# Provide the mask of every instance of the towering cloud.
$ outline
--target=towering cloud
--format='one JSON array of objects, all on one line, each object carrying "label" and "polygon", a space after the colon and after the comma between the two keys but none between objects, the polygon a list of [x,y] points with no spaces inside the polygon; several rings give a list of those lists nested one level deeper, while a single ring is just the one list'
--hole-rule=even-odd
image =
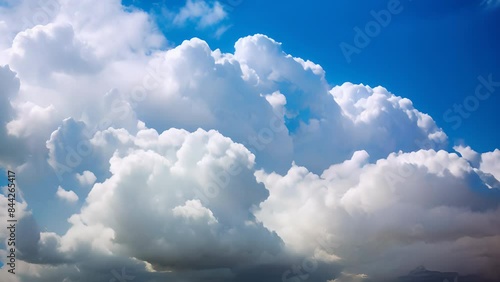
[{"label": "towering cloud", "polygon": [[[147,13],[121,5],[120,1],[54,1],[10,1],[0,8],[0,30],[7,36],[0,38],[0,166],[18,173],[19,256],[17,277],[0,269],[1,281],[117,281],[124,276],[139,281],[292,281],[389,281],[423,264],[428,268],[500,279],[500,221],[500,151],[478,153],[466,146],[455,146],[456,153],[446,151],[448,137],[430,116],[416,109],[410,100],[385,88],[349,83],[331,87],[320,65],[286,53],[285,46],[262,33],[237,39],[234,53],[224,53],[196,37],[171,48]],[[195,20],[202,26],[213,26],[227,17],[222,7],[189,0],[176,19],[179,24]],[[0,220],[6,222],[7,198],[0,196]],[[0,238],[4,242],[8,234],[2,228]],[[5,249],[0,250],[1,259],[5,258]]]}]

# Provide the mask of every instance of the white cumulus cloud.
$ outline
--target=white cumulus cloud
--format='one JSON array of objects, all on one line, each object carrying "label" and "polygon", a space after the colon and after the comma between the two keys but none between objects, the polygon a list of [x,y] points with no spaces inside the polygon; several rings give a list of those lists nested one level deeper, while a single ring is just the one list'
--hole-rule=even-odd
[{"label": "white cumulus cloud", "polygon": [[[19,267],[26,270],[16,281],[109,281],[124,268],[139,281],[280,281],[299,266],[308,269],[308,281],[388,281],[423,264],[430,269],[476,274],[498,281],[500,229],[500,151],[478,152],[464,145],[454,147],[455,152],[448,152],[448,137],[431,116],[421,111],[402,93],[392,93],[388,87],[349,83],[331,86],[321,65],[285,52],[287,46],[261,33],[237,39],[233,53],[225,53],[197,37],[170,47],[149,13],[123,6],[119,0],[55,1],[11,1],[0,9],[0,81],[0,167],[15,170],[19,176]],[[221,3],[190,0],[170,19],[174,25],[192,23],[201,29],[222,27],[228,16]],[[0,195],[0,221],[7,218],[8,199]],[[86,187],[76,192],[61,187]],[[5,241],[8,234],[2,229],[0,239]]]},{"label": "white cumulus cloud", "polygon": [[72,190],[68,190],[68,191],[59,186],[56,193],[56,196],[62,200],[72,203],[77,202],[79,198],[77,194],[73,191]]},{"label": "white cumulus cloud", "polygon": [[76,177],[80,184],[85,186],[94,184],[97,178],[96,177],[91,171],[86,171],[88,170],[84,171],[80,174],[78,173],[77,172]]}]

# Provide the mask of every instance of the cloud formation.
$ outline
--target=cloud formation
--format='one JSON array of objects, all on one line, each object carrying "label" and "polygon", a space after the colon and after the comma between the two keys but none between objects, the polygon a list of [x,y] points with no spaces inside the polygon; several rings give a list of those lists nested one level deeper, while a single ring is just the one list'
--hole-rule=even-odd
[{"label": "cloud formation", "polygon": [[69,202],[69,203],[73,203],[77,202],[79,198],[75,192],[71,190],[68,191],[59,186],[56,193],[56,196],[62,200]]},{"label": "cloud formation", "polygon": [[190,21],[196,22],[199,28],[205,28],[216,24],[223,20],[228,16],[222,5],[217,1],[216,1],[208,5],[206,1],[194,0],[187,0],[186,3],[175,16],[172,23],[179,25],[183,25],[187,22]]},{"label": "cloud formation", "polygon": [[[20,220],[19,275],[13,277],[1,269],[1,281],[109,281],[119,275],[131,275],[138,281],[292,281],[302,275],[312,281],[389,281],[424,263],[430,269],[480,275],[493,279],[500,279],[499,226],[500,151],[479,153],[467,146],[455,146],[456,153],[447,151],[448,137],[430,116],[418,110],[408,98],[391,93],[387,88],[348,83],[331,87],[320,64],[285,53],[285,45],[261,33],[236,40],[234,53],[224,53],[196,37],[170,49],[147,12],[123,8],[119,0],[74,2],[54,1],[42,2],[20,1],[0,8],[0,29],[7,35],[0,40],[0,134],[1,140],[0,165],[19,174],[18,215]],[[221,5],[189,0],[173,21],[181,25],[194,20],[201,28],[216,25],[228,16]],[[0,221],[6,219],[7,198],[0,196]],[[44,228],[48,223],[48,212],[58,231]],[[0,239],[5,242],[8,233],[2,228]],[[28,18],[22,23],[14,18]]]},{"label": "cloud formation", "polygon": [[[260,206],[257,217],[265,226],[274,231],[284,240],[285,244],[316,257],[345,263],[348,273],[367,274],[377,281],[394,278],[390,274],[405,272],[422,263],[431,269],[458,270],[468,273],[487,273],[495,275],[499,259],[488,259],[484,257],[497,258],[499,254],[495,248],[487,248],[499,240],[498,222],[500,190],[487,187],[466,160],[446,151],[422,150],[413,153],[394,153],[374,163],[367,162],[368,154],[364,151],[355,152],[351,159],[331,166],[320,175],[313,174],[304,167],[294,166],[284,175],[256,171],[256,178],[270,191],[270,195]],[[451,258],[450,254],[460,252],[460,258]]]},{"label": "cloud formation", "polygon": [[96,177],[91,171],[85,171],[80,174],[77,173],[76,176],[77,179],[80,184],[85,186],[94,184],[97,178]]}]

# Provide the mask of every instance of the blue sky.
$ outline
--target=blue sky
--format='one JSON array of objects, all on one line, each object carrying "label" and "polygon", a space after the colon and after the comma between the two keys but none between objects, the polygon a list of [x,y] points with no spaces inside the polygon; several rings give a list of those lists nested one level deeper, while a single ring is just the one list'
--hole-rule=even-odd
[{"label": "blue sky", "polygon": [[[16,171],[19,276],[8,276],[5,263],[7,228],[0,228],[0,282],[95,281],[109,282],[125,270],[139,281],[283,281],[300,271],[308,273],[308,281],[363,282],[389,281],[424,264],[428,269],[477,275],[478,281],[499,281],[500,272],[500,159],[499,107],[500,103],[500,0],[277,1],[249,0],[97,0],[75,1],[53,0],[0,0],[0,173],[0,187],[6,187],[5,170]],[[0,193],[0,222],[6,222],[7,199]]]},{"label": "blue sky", "polygon": [[[402,13],[393,15],[389,25],[383,28],[359,54],[353,54],[349,64],[339,46],[343,42],[353,45],[355,33],[354,26],[364,29],[369,22],[374,20],[371,11],[380,11],[387,8],[388,1],[311,1],[306,4],[299,1],[254,1],[221,1],[228,9],[228,17],[223,24],[232,26],[219,38],[214,38],[213,29],[197,29],[188,24],[183,28],[173,28],[159,22],[168,39],[176,45],[195,36],[206,40],[212,48],[219,48],[225,52],[233,52],[235,41],[241,37],[258,33],[263,33],[282,43],[285,52],[320,64],[326,71],[328,81],[332,86],[346,81],[374,86],[382,85],[394,94],[410,98],[418,109],[431,115],[450,137],[450,148],[464,142],[480,151],[488,151],[497,148],[500,143],[500,132],[492,130],[500,121],[500,117],[496,114],[500,99],[498,92],[493,93],[488,100],[481,102],[478,108],[455,129],[455,121],[447,122],[444,118],[445,112],[456,104],[462,104],[467,96],[474,95],[478,83],[478,76],[486,77],[491,74],[494,81],[500,81],[500,58],[497,53],[500,48],[499,30],[500,26],[500,9],[483,4],[482,0],[468,1],[435,1],[427,0],[415,1],[401,0]],[[183,5],[183,1],[133,1],[122,1],[126,5],[132,5],[153,13],[159,13],[162,6],[175,7]]]}]

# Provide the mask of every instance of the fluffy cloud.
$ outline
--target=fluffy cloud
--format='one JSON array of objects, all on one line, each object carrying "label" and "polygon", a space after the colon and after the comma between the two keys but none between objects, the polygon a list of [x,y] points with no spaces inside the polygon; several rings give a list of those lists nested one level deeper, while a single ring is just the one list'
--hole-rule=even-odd
[{"label": "fluffy cloud", "polygon": [[480,164],[479,163],[481,156],[470,147],[469,146],[465,147],[461,145],[459,146],[454,146],[453,149],[459,153],[462,157],[470,162],[471,162],[472,165],[476,167]]},{"label": "fluffy cloud", "polygon": [[[20,33],[14,39],[12,48],[11,61],[12,65],[23,74],[36,77],[40,79],[45,79],[53,73],[62,73],[70,75],[96,71],[99,66],[97,61],[89,47],[74,38],[74,31],[72,25],[64,25],[50,24],[46,26],[37,26]],[[29,65],[22,63],[28,61],[32,64]],[[44,57],[39,55],[44,53]]]},{"label": "fluffy cloud", "polygon": [[8,133],[16,137],[26,137],[35,135],[39,132],[38,128],[41,126],[45,127],[53,123],[54,123],[53,115],[54,111],[54,107],[51,105],[45,108],[39,106],[30,102],[27,102],[19,106],[18,111],[18,119],[13,120],[9,122],[6,126]]},{"label": "fluffy cloud", "polygon": [[[65,50],[60,49],[62,45],[52,47],[62,51],[64,56],[68,56],[74,61],[74,55],[86,55],[90,57],[95,56],[102,62],[125,57],[157,48],[166,42],[164,37],[159,34],[151,20],[146,13],[136,10],[129,12],[124,10],[119,0],[77,2],[53,0],[46,0],[34,1],[28,0],[26,1],[13,1],[5,7],[0,7],[0,12],[7,23],[5,40],[8,42],[18,36],[27,29],[35,29],[39,26],[47,27],[56,24],[66,25],[65,30],[56,31],[37,39],[45,39],[48,44],[44,48],[49,46],[56,39],[63,40],[72,47]],[[36,61],[47,59],[55,59],[51,56],[41,56]],[[83,53],[76,52],[75,48],[85,48],[88,50],[80,49]],[[127,30],[127,32],[115,32],[121,29]],[[93,53],[89,53],[92,49]]]},{"label": "fluffy cloud", "polygon": [[56,193],[56,196],[62,200],[72,203],[77,202],[79,198],[75,192],[71,190],[68,191],[59,186]]},{"label": "fluffy cloud", "polygon": [[97,178],[96,177],[91,171],[84,171],[80,174],[77,173],[76,176],[77,179],[80,184],[85,186],[94,184]]},{"label": "fluffy cloud", "polygon": [[500,173],[500,152],[497,148],[492,152],[488,152],[481,154],[475,151],[469,146],[455,146],[454,149],[461,154],[463,158],[470,162],[473,167],[474,167],[476,172],[481,178],[488,187],[493,188],[500,188]]},{"label": "fluffy cloud", "polygon": [[[256,35],[240,39],[235,45],[235,58],[239,61],[245,80],[254,85],[260,93],[271,94],[277,91],[285,97],[286,103],[283,107],[287,126],[293,141],[294,150],[293,155],[296,162],[318,172],[326,168],[333,162],[339,162],[346,159],[356,150],[366,150],[374,159],[384,157],[390,153],[400,150],[409,151],[421,149],[440,149],[446,147],[447,137],[429,115],[420,112],[414,108],[410,100],[394,95],[382,87],[372,88],[368,86],[347,83],[330,89],[325,79],[325,73],[321,66],[287,54],[281,49],[281,44],[263,35]],[[395,134],[399,138],[392,138]]]},{"label": "fluffy cloud", "polygon": [[[143,129],[135,136],[110,130],[95,135],[92,141],[98,147],[116,148],[115,143],[122,143],[121,149],[115,151],[109,162],[111,176],[101,183],[96,183],[89,194],[81,213],[73,215],[69,220],[72,226],[63,237],[43,232],[38,246],[55,245],[58,254],[45,254],[44,251],[54,252],[42,246],[39,252],[40,258],[56,256],[61,260],[76,260],[95,255],[87,250],[90,245],[96,253],[120,253],[137,259],[144,265],[151,265],[155,271],[197,269],[229,269],[247,267],[265,262],[275,265],[283,255],[281,240],[262,226],[248,210],[266,198],[268,192],[253,179],[254,157],[247,149],[214,131],[208,132],[201,130],[191,133],[173,128],[160,134],[152,129]],[[69,201],[78,199],[72,191],[65,191],[59,187],[58,196]],[[138,232],[129,232],[132,228]]]},{"label": "fluffy cloud", "polygon": [[[381,159],[374,163],[367,163],[368,155],[365,151],[357,151],[350,160],[332,166],[319,175],[313,174],[305,168],[294,165],[286,175],[256,171],[257,181],[264,183],[270,194],[257,211],[256,216],[264,225],[278,234],[287,245],[316,258],[344,264],[348,273],[365,274],[376,281],[391,279],[392,273],[405,273],[423,261],[430,269],[453,270],[469,273],[487,273],[497,279],[498,258],[500,254],[494,246],[500,239],[498,225],[500,190],[488,188],[465,160],[452,153],[421,150],[417,152],[392,154],[386,159]],[[460,256],[449,256],[460,252]]]},{"label": "fluffy cloud", "polygon": [[[495,246],[499,243],[499,150],[480,154],[463,145],[454,148],[460,155],[446,152],[447,137],[430,116],[417,110],[409,99],[393,94],[387,88],[348,83],[331,87],[321,66],[286,53],[281,43],[261,34],[239,38],[234,53],[224,53],[196,37],[170,49],[149,15],[132,8],[123,8],[119,0],[75,2],[74,1],[14,1],[0,8],[0,30],[6,35],[0,39],[0,134],[2,145],[0,165],[27,177],[19,177],[20,193],[27,198],[19,203],[23,220],[20,238],[19,281],[108,281],[120,275],[132,275],[139,281],[277,281],[291,279],[302,271],[312,281],[387,281],[423,264],[432,269],[476,273],[498,279],[500,254]],[[219,2],[188,1],[173,22],[182,24],[193,21],[201,28],[218,26],[228,16]],[[0,197],[0,221],[7,202]],[[62,187],[91,187],[73,191],[66,191]],[[62,222],[46,229],[48,222]]]},{"label": "fluffy cloud", "polygon": [[492,174],[497,180],[500,180],[500,149],[496,149],[492,152],[488,152],[481,155],[481,160],[480,169],[485,172],[488,173]]},{"label": "fluffy cloud", "polygon": [[[3,161],[0,161],[1,166],[7,166],[8,162],[12,162],[20,152],[15,149],[19,147],[15,145],[15,139],[8,135],[8,131],[5,125],[12,119],[15,114],[15,111],[12,106],[11,102],[17,94],[20,86],[20,83],[14,72],[7,66],[0,66],[0,85],[3,85],[0,89],[0,124],[2,125],[0,128],[0,137],[2,141],[2,147],[0,151],[0,156]],[[12,149],[8,150],[3,150],[8,147]]]}]

